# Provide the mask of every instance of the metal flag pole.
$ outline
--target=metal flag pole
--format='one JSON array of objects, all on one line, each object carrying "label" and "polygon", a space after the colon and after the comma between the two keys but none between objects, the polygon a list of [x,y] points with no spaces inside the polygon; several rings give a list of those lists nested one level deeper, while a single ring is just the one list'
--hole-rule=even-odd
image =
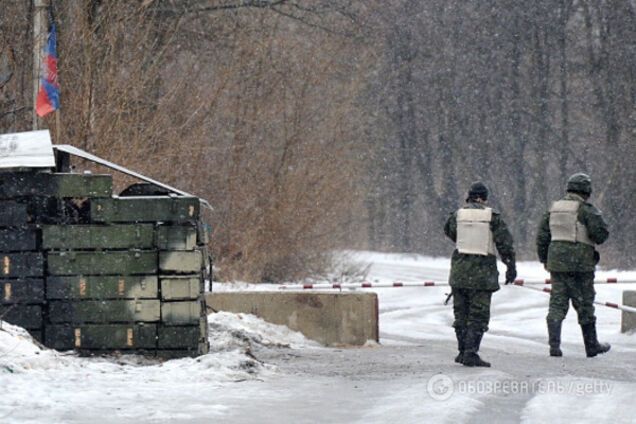
[{"label": "metal flag pole", "polygon": [[39,89],[43,47],[46,42],[46,30],[47,20],[46,15],[49,4],[49,0],[33,0],[33,67],[32,71],[33,87],[32,127],[34,131],[39,129],[39,118],[36,112],[36,106]]}]

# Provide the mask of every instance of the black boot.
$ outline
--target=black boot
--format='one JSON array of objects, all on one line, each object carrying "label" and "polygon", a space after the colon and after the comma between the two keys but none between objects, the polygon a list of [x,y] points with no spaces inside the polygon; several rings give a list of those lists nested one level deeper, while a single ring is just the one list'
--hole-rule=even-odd
[{"label": "black boot", "polygon": [[491,364],[481,359],[478,354],[479,349],[482,337],[483,337],[483,331],[470,328],[467,328],[464,340],[464,345],[465,347],[462,365],[470,367],[490,367]]},{"label": "black boot", "polygon": [[562,321],[558,321],[548,320],[547,324],[549,339],[550,352],[550,356],[555,357],[562,357],[562,352],[560,348],[561,336]]},{"label": "black boot", "polygon": [[598,355],[606,352],[610,350],[611,346],[606,343],[599,343],[597,336],[595,322],[582,325],[581,326],[585,348],[587,357],[594,357]]},{"label": "black boot", "polygon": [[456,327],[455,330],[457,341],[458,348],[459,354],[455,357],[454,361],[461,364],[463,361],[465,346],[464,340],[466,331],[464,327]]}]

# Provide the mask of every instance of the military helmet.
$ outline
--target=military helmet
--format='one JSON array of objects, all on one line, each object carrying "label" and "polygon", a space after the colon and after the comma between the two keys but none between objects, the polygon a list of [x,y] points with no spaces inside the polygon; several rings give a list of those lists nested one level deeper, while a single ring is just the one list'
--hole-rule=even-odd
[{"label": "military helmet", "polygon": [[478,180],[477,182],[472,183],[468,192],[468,199],[482,198],[483,200],[487,200],[489,192],[487,186]]},{"label": "military helmet", "polygon": [[569,177],[567,182],[566,191],[571,192],[580,193],[589,196],[592,192],[591,179],[589,175],[582,173],[576,173]]}]

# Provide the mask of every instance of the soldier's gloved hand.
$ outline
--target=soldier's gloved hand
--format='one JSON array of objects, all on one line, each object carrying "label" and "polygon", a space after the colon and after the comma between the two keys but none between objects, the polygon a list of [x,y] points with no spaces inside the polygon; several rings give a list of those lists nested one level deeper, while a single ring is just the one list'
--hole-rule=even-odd
[{"label": "soldier's gloved hand", "polygon": [[505,278],[505,283],[506,285],[514,282],[517,276],[516,266],[512,265],[508,265],[506,273]]}]

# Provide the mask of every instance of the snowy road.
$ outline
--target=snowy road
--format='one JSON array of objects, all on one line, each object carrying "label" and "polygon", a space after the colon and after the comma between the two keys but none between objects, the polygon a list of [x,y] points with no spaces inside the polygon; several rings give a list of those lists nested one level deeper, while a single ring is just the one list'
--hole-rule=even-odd
[{"label": "snowy road", "polygon": [[[548,295],[508,285],[495,294],[490,329],[483,341],[482,354],[494,366],[489,369],[473,369],[454,364],[455,347],[451,307],[442,305],[446,287],[379,289],[381,345],[346,349],[320,348],[282,327],[272,326],[246,316],[213,314],[211,325],[214,353],[199,358],[140,365],[131,360],[84,359],[40,349],[24,341],[16,331],[0,331],[0,423],[139,423],[415,423],[430,422],[467,423],[546,423],[634,423],[633,412],[628,406],[636,396],[636,335],[620,334],[620,311],[597,307],[600,338],[613,344],[610,353],[591,359],[585,358],[580,333],[573,310],[568,316],[563,329],[564,358],[548,358],[544,323]],[[412,256],[359,253],[355,259],[372,264],[368,278],[377,282],[445,280],[448,272],[448,260]],[[632,289],[627,285],[598,286],[597,299],[619,302],[622,289]],[[544,271],[535,263],[519,264],[520,277],[545,278]],[[636,271],[617,275],[623,278],[636,278]],[[292,348],[277,347],[288,343]]]},{"label": "snowy road", "polygon": [[[305,350],[297,357],[283,359],[274,352],[262,358],[278,365],[286,375],[268,382],[263,389],[268,395],[236,403],[227,412],[228,422],[249,423],[260,414],[263,422],[315,422],[346,423],[499,422],[513,423],[518,422],[633,422],[632,413],[623,406],[636,394],[636,359],[632,352],[615,352],[610,360],[587,360],[581,355],[563,359],[547,359],[543,348],[539,352],[513,353],[487,348],[483,354],[497,366],[490,369],[470,369],[451,363],[455,352],[446,343],[433,342],[414,346],[388,346],[375,348],[319,351]],[[451,378],[454,391],[449,399],[433,399],[428,384],[432,377],[443,381],[444,376]],[[565,408],[550,417],[559,403]]]},{"label": "snowy road", "polygon": [[[634,413],[627,407],[636,394],[636,336],[620,334],[620,311],[597,307],[601,338],[614,344],[608,355],[590,359],[585,357],[574,310],[569,314],[563,329],[564,358],[549,358],[547,354],[545,320],[548,295],[509,285],[495,294],[491,327],[483,342],[483,356],[494,364],[492,369],[471,369],[453,363],[455,348],[451,308],[442,304],[447,287],[379,289],[381,346],[355,349],[302,349],[291,352],[266,350],[255,354],[262,360],[278,367],[278,375],[262,383],[250,382],[248,386],[262,386],[261,392],[266,394],[230,404],[225,416],[229,422],[251,423],[256,415],[260,422],[401,423],[441,422],[492,423],[542,422],[565,423],[632,423]],[[371,253],[358,255],[360,260],[373,263],[367,279],[380,282],[403,281],[446,280],[448,273],[448,260]],[[633,289],[630,285],[598,286],[597,298],[618,303],[623,289]],[[541,279],[547,276],[537,263],[520,263],[520,275],[526,278]],[[636,273],[599,272],[598,277],[611,276],[634,278]]]}]

